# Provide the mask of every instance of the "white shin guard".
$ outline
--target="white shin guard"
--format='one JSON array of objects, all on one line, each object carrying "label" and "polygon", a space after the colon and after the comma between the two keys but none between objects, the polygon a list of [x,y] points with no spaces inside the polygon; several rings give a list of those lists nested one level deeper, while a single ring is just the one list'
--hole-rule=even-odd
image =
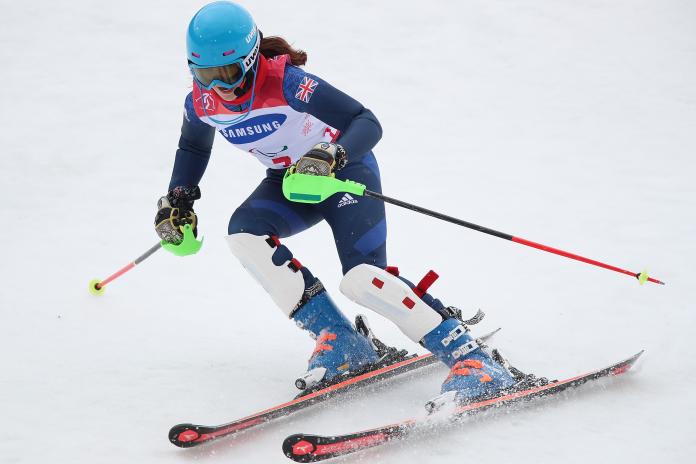
[{"label": "white shin guard", "polygon": [[302,273],[293,269],[288,266],[289,261],[276,266],[271,259],[279,244],[276,240],[272,246],[267,240],[271,237],[265,236],[258,236],[246,233],[238,233],[227,236],[229,246],[232,252],[247,270],[262,286],[269,294],[278,307],[289,317],[301,299],[305,288],[305,283]]},{"label": "white shin guard", "polygon": [[350,270],[344,277],[340,285],[341,292],[356,303],[371,309],[394,322],[411,340],[418,342],[442,322],[442,317],[433,309],[421,300],[405,282],[385,270],[372,265],[362,264]]}]

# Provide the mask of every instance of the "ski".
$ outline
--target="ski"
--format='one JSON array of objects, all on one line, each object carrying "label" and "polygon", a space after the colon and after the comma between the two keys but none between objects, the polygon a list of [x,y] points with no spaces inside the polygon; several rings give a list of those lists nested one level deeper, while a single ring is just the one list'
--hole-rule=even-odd
[{"label": "ski", "polygon": [[[396,376],[410,372],[437,363],[438,359],[429,353],[424,355],[411,355],[399,361],[388,364],[343,380],[338,379],[332,384],[317,386],[304,391],[292,400],[272,407],[246,417],[220,425],[212,426],[187,423],[177,424],[170,429],[168,436],[171,443],[177,446],[185,448],[197,446],[219,438],[236,434],[266,423],[272,420],[284,417],[308,407],[331,398],[339,394],[350,391]],[[498,332],[498,328],[478,338],[481,342],[485,342]]]},{"label": "ski", "polygon": [[[424,419],[410,419],[391,425],[364,431],[342,435],[328,436],[305,434],[294,434],[284,440],[282,448],[286,456],[297,462],[315,462],[356,452],[403,438],[422,428],[433,424],[431,418]],[[610,375],[618,375],[628,371],[644,351],[641,351],[629,358],[604,368],[581,375],[539,386],[456,407],[445,419],[445,423],[451,423],[466,416],[493,408],[555,394]]]},{"label": "ski", "polygon": [[187,423],[179,424],[172,427],[169,432],[169,439],[171,443],[177,446],[186,448],[200,445],[222,437],[233,435],[268,422],[274,419],[287,416],[293,413],[328,399],[338,394],[346,392],[431,365],[439,361],[431,353],[419,356],[413,355],[406,359],[362,374],[305,394],[304,393],[292,400],[272,407],[246,417],[225,424],[214,426],[198,425]]},{"label": "ski", "polygon": [[[187,423],[177,424],[170,429],[168,436],[171,443],[179,447],[186,448],[197,446],[219,438],[236,434],[266,423],[272,420],[284,417],[313,405],[331,398],[339,394],[369,385],[437,363],[438,359],[429,353],[422,355],[411,355],[402,360],[385,365],[363,373],[359,373],[344,380],[337,379],[333,384],[317,386],[304,391],[292,400],[272,407],[243,418],[220,425],[212,426]],[[476,339],[482,342],[486,341],[502,329],[498,328]],[[388,348],[375,339],[384,349]]]}]

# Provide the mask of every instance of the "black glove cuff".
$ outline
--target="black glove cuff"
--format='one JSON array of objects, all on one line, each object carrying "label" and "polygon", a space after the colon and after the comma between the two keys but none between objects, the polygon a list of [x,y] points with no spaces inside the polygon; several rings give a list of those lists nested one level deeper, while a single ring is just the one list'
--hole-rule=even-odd
[{"label": "black glove cuff", "polygon": [[177,208],[181,208],[192,209],[195,200],[201,199],[201,192],[199,186],[178,186],[168,192],[166,196],[171,206]]},{"label": "black glove cuff", "polygon": [[338,171],[342,169],[348,162],[348,156],[346,150],[340,144],[336,144],[337,148],[337,151],[335,156],[335,160],[336,164],[334,170],[334,171]]}]

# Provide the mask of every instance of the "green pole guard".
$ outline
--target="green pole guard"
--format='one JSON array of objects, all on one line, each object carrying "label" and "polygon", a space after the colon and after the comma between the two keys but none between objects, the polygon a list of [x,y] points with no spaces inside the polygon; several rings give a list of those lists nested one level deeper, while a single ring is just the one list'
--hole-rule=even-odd
[{"label": "green pole guard", "polygon": [[284,196],[289,200],[295,202],[316,204],[325,200],[336,193],[343,192],[351,193],[359,196],[363,195],[366,188],[365,185],[349,180],[342,181],[335,178],[333,174],[330,176],[320,176],[296,173],[294,165],[286,171],[283,180],[282,188]]},{"label": "green pole guard", "polygon": [[180,228],[183,234],[183,239],[181,243],[177,245],[168,242],[162,241],[161,242],[162,247],[166,250],[177,256],[186,256],[195,254],[202,248],[203,240],[197,240],[194,235],[190,224],[186,224]]}]

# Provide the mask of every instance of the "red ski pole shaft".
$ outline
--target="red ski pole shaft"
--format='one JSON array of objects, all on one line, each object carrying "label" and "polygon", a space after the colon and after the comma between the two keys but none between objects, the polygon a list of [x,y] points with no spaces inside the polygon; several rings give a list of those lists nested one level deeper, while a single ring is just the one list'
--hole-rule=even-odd
[{"label": "red ski pole shaft", "polygon": [[508,240],[544,251],[589,264],[617,272],[635,277],[641,282],[646,281],[664,285],[664,282],[648,276],[641,272],[633,272],[611,265],[562,250],[531,241],[505,233],[456,218],[392,198],[386,196],[376,192],[365,190],[363,195],[372,197],[398,206],[452,223],[474,230]]},{"label": "red ski pole shaft", "polygon": [[161,242],[159,242],[153,246],[140,256],[116,272],[105,279],[100,281],[98,279],[91,282],[90,285],[90,290],[94,293],[99,293],[103,292],[105,286],[132,269],[153,254],[162,247]]}]

